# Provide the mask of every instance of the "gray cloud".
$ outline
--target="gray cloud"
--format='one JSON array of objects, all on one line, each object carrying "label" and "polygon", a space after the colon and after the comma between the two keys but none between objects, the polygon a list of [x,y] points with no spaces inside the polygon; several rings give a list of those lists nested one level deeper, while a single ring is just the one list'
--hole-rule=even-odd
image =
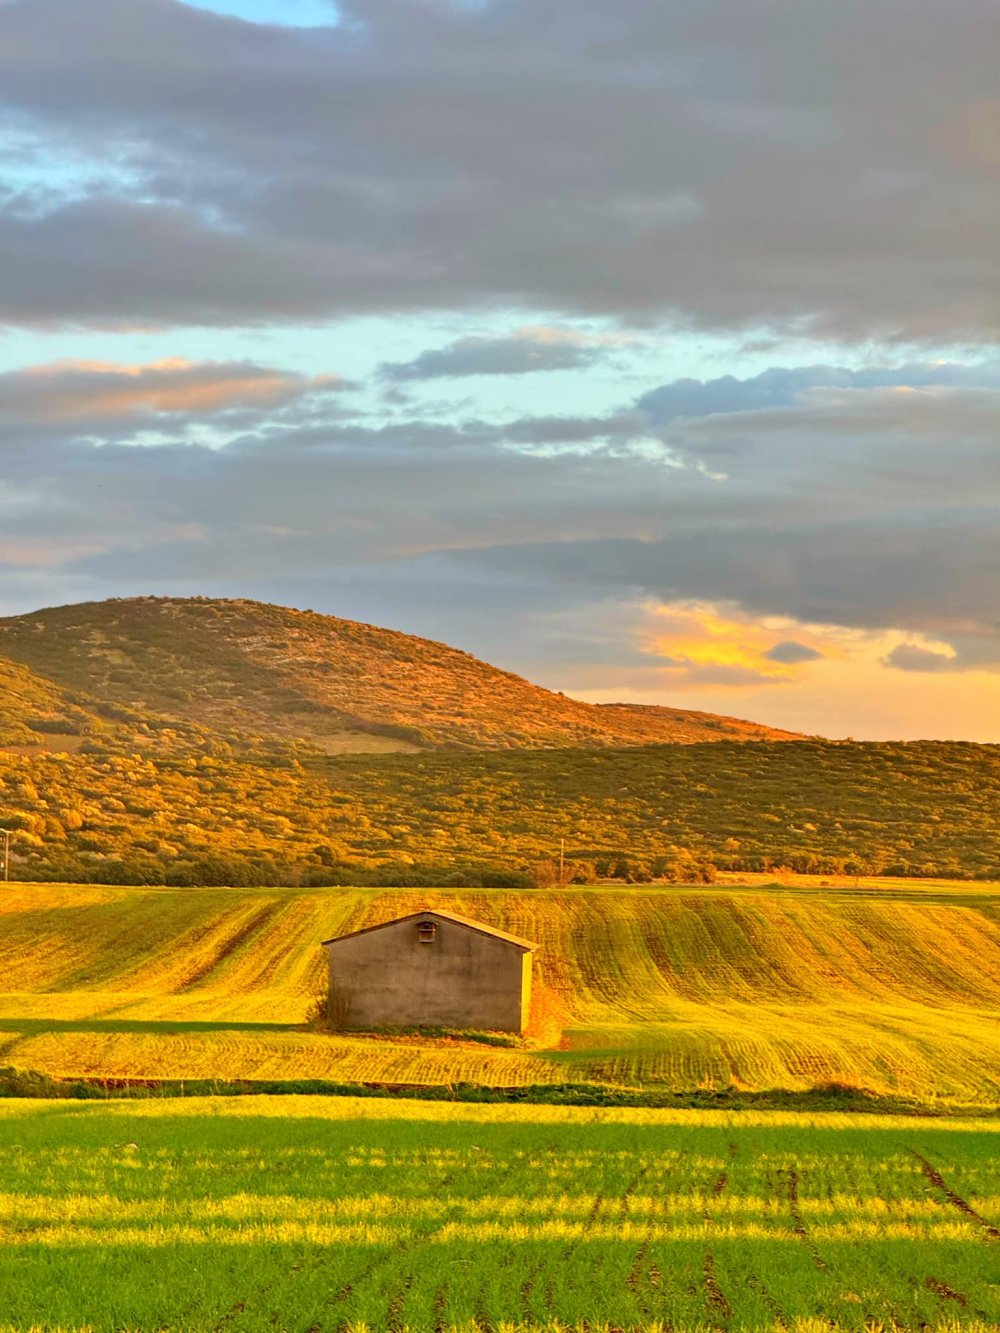
[{"label": "gray cloud", "polygon": [[1000,671],[1000,623],[984,627],[984,633],[957,632],[946,635],[951,650],[950,654],[927,649],[915,644],[905,643],[896,646],[887,656],[884,664],[907,672],[926,673],[961,672],[980,670]]},{"label": "gray cloud", "polygon": [[411,361],[399,363],[385,363],[379,368],[383,378],[396,381],[422,380],[443,377],[463,377],[473,375],[517,375],[546,371],[558,371],[587,368],[606,356],[609,348],[580,337],[547,330],[522,333],[504,337],[469,336],[457,340],[444,347],[425,351]]},{"label": "gray cloud", "polygon": [[662,424],[678,418],[702,416],[717,413],[751,411],[792,406],[812,389],[855,389],[951,387],[1000,388],[1000,362],[971,365],[948,363],[918,363],[895,368],[881,367],[857,370],[823,365],[793,368],[773,367],[754,377],[742,380],[729,375],[708,381],[685,378],[659,387],[643,395],[636,404],[654,423]]},{"label": "gray cloud", "polygon": [[887,665],[906,671],[926,673],[953,670],[955,665],[955,659],[946,654],[926,649],[914,644],[906,643],[896,646],[888,655],[885,661]]},{"label": "gray cloud", "polygon": [[762,655],[769,660],[784,665],[793,665],[821,659],[823,655],[820,651],[795,641],[784,641],[775,645]]},{"label": "gray cloud", "polygon": [[697,326],[768,326],[862,338],[988,340],[996,337],[997,184],[996,24],[992,0],[846,0],[834,7],[783,0],[725,0],[697,7],[632,0],[491,0],[470,6],[443,0],[343,0],[338,28],[301,31],[237,22],[166,0],[9,0],[0,7],[0,93],[7,123],[48,167],[42,186],[17,175],[0,200],[0,318],[13,322],[223,323],[400,309],[490,307],[607,314],[633,320],[672,315]]},{"label": "gray cloud", "polygon": [[602,439],[625,439],[642,435],[647,431],[644,418],[636,412],[623,411],[602,416],[576,417],[566,415],[525,418],[506,423],[502,429],[503,437],[508,440],[525,444],[579,444]]},{"label": "gray cloud", "polygon": [[[56,587],[79,586],[89,595],[170,588],[280,589],[310,589],[309,604],[321,604],[315,589],[365,589],[367,620],[385,618],[478,648],[494,647],[480,610],[488,604],[508,661],[512,645],[537,633],[530,620],[554,608],[648,597],[730,604],[746,613],[877,631],[890,627],[951,645],[956,668],[995,670],[1000,663],[1000,519],[1000,454],[995,447],[1000,390],[933,386],[925,389],[811,389],[791,407],[715,414],[667,423],[661,443],[629,433],[642,416],[436,423],[416,420],[383,426],[330,418],[307,396],[275,411],[245,407],[224,448],[179,440],[139,444],[125,433],[103,442],[71,437],[57,421],[0,421],[0,556],[7,566],[4,586],[38,589],[41,567]],[[788,662],[806,651],[791,638],[770,649],[771,660]],[[940,665],[899,649],[890,664],[905,669]],[[548,448],[556,438],[581,448]]]}]

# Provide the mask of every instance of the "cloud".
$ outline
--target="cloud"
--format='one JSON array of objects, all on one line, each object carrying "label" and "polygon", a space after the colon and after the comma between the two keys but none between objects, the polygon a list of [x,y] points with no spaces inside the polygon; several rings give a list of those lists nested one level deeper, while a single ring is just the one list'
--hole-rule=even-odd
[{"label": "cloud", "polygon": [[[978,383],[902,386],[891,370],[880,387],[813,386],[788,405],[675,418],[655,428],[643,412],[499,420],[351,420],[337,411],[337,397],[305,378],[277,389],[281,405],[210,394],[196,412],[184,407],[191,384],[244,382],[217,367],[58,369],[3,385],[29,395],[0,418],[0,557],[7,609],[27,609],[42,602],[148,591],[258,595],[432,634],[522,669],[545,662],[556,624],[562,643],[554,658],[572,681],[587,680],[588,642],[605,681],[711,700],[757,688],[772,698],[811,675],[824,680],[844,669],[843,644],[869,644],[871,672],[896,680],[903,691],[932,675],[1000,673],[1000,455],[995,447],[1000,391]],[[85,415],[138,385],[138,403],[103,419]],[[198,423],[211,425],[212,448],[202,441]],[[61,387],[46,415],[48,383]],[[544,678],[562,688],[553,666]]]},{"label": "cloud", "polygon": [[889,0],[828,6],[725,0],[692,11],[635,0],[484,0],[343,0],[338,26],[301,29],[248,23],[166,0],[9,0],[0,7],[0,83],[5,121],[44,160],[73,160],[59,190],[16,176],[0,199],[0,319],[23,324],[224,324],[404,310],[518,310],[605,315],[633,322],[668,317],[695,328],[780,329],[858,339],[989,341],[997,332],[995,188],[987,167],[995,154],[995,10],[991,0]]},{"label": "cloud", "polygon": [[887,655],[886,664],[905,671],[918,672],[938,672],[956,669],[956,658],[952,655],[927,649],[913,643],[903,643],[898,645]]},{"label": "cloud", "polygon": [[994,624],[982,633],[955,632],[946,636],[945,651],[910,642],[899,643],[885,656],[884,665],[908,672],[920,673],[965,672],[977,670],[1000,672],[1000,626]]},{"label": "cloud", "polygon": [[395,381],[406,381],[477,375],[518,375],[547,371],[562,371],[590,367],[607,355],[607,341],[569,332],[551,329],[528,330],[505,337],[468,336],[457,340],[442,348],[427,350],[409,362],[383,363],[379,371],[384,378]]},{"label": "cloud", "polygon": [[897,368],[881,367],[857,370],[841,367],[818,365],[794,368],[774,367],[743,381],[730,375],[707,381],[684,378],[646,392],[638,401],[637,408],[646,413],[652,423],[663,424],[679,418],[792,407],[810,391],[819,389],[854,390],[943,387],[1000,388],[1000,363],[961,364],[937,362],[906,365]]},{"label": "cloud", "polygon": [[762,655],[769,661],[786,665],[794,665],[822,659],[824,654],[816,649],[792,640],[779,642]]},{"label": "cloud", "polygon": [[233,408],[275,409],[314,393],[328,394],[343,385],[336,376],[308,377],[247,362],[195,363],[180,358],[139,365],[66,360],[0,374],[0,417],[31,422],[66,423],[148,415],[159,417],[210,416]]},{"label": "cloud", "polygon": [[601,416],[575,417],[566,415],[545,417],[527,417],[505,423],[502,428],[503,438],[524,444],[551,445],[583,444],[599,440],[635,438],[646,434],[646,422],[638,412],[624,411]]}]

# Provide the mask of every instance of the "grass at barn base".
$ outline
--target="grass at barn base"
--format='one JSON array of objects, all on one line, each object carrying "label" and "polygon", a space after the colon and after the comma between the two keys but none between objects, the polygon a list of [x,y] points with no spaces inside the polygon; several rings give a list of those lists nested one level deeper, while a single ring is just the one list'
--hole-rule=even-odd
[{"label": "grass at barn base", "polygon": [[[785,885],[653,886],[512,892],[499,890],[413,891],[364,889],[181,889],[11,884],[0,897],[0,1064],[66,1077],[137,1079],[326,1079],[337,1083],[440,1084],[473,1083],[503,1087],[595,1082],[668,1090],[805,1090],[828,1083],[851,1084],[880,1094],[988,1106],[1000,1104],[1000,886],[940,881],[829,885],[810,881]],[[443,907],[537,940],[536,980],[563,1013],[563,1038],[546,1048],[507,1048],[446,1037],[323,1035],[307,1030],[304,1018],[324,979],[319,940],[423,907]]]},{"label": "grass at barn base", "polygon": [[1000,1192],[996,1172],[1000,1125],[990,1121],[767,1113],[715,1113],[281,1097],[133,1103],[0,1102],[0,1280],[8,1329],[178,1329],[250,1333],[270,1328],[385,1333],[548,1329],[753,1333],[995,1330],[1000,1324]]}]

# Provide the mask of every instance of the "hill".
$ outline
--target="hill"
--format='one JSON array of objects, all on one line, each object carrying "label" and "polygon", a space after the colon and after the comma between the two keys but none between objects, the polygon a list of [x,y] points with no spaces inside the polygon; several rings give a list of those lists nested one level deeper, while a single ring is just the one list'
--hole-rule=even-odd
[{"label": "hill", "polygon": [[793,734],[739,720],[672,708],[588,704],[542,688],[443,644],[343,619],[248,601],[148,597],[71,605],[0,620],[0,656],[35,674],[40,717],[53,729],[68,705],[148,735],[171,723],[228,736],[253,734],[272,740],[299,740],[329,752],[412,751],[440,748],[597,747],[726,739],[791,739]]},{"label": "hill", "polygon": [[[477,1082],[504,1086],[593,1080],[682,1090],[711,1087],[804,1089],[833,1080],[909,1096],[996,1104],[1000,1099],[1000,885],[901,889],[617,888],[524,893],[457,891],[150,889],[12,885],[0,901],[0,1022],[4,1063],[58,1074],[147,1077],[304,1078],[411,1083]],[[563,1040],[557,1049],[512,1049],[414,1037],[325,1036],[299,1026],[323,979],[319,940],[424,906],[440,906],[537,940],[537,982],[565,1014]]]},{"label": "hill", "polygon": [[[553,694],[442,645],[346,621],[251,603],[146,598],[60,608],[0,621],[0,822],[11,830],[14,877],[170,884],[519,883],[562,844],[578,878],[692,878],[716,867],[750,872],[785,866],[801,871],[1000,878],[1000,747],[957,743],[857,744],[801,739],[775,746],[765,728],[663,709],[591,706]],[[685,743],[653,744],[659,729]],[[404,753],[349,753],[383,747]]]}]

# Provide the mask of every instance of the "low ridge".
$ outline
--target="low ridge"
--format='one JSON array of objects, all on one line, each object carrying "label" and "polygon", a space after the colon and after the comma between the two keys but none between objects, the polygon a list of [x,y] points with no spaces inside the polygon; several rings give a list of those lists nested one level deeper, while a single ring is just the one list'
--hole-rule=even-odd
[{"label": "low ridge", "polygon": [[[22,730],[55,733],[71,711],[76,721],[65,732],[90,731],[89,719],[109,705],[216,731],[303,740],[330,753],[450,748],[477,749],[561,747],[591,748],[715,740],[790,740],[795,734],[740,720],[668,707],[588,704],[545,689],[440,643],[353,621],[245,600],[142,597],[71,605],[0,619],[0,672],[6,672],[28,702],[17,721]],[[7,746],[24,737],[4,737]]]}]

